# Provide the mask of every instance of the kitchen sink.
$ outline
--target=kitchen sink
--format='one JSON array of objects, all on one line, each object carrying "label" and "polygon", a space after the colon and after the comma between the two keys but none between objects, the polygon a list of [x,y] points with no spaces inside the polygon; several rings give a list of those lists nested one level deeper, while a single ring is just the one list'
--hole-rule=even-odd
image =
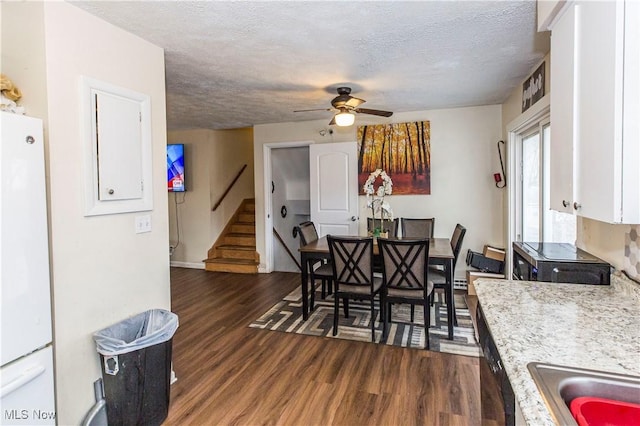
[{"label": "kitchen sink", "polygon": [[577,425],[568,407],[571,401],[579,397],[587,397],[604,398],[617,401],[640,404],[640,377],[564,366],[532,362],[527,366],[541,394],[543,399],[556,423],[562,425]]}]

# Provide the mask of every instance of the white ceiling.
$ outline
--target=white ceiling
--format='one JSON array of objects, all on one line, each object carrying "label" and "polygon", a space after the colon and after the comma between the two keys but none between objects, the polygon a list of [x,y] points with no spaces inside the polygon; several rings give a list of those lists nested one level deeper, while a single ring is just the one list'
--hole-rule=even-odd
[{"label": "white ceiling", "polygon": [[516,1],[385,1],[371,2],[349,1],[276,2],[216,1],[137,1],[129,2],[89,1],[73,2],[76,6],[166,49],[167,119],[169,129],[199,128],[222,129],[245,127],[259,124],[326,119],[328,123],[332,115],[329,111],[292,113],[296,109],[328,108],[338,86],[351,86],[353,95],[368,101],[361,107],[399,112],[502,103],[549,51],[549,33],[536,33],[536,0]]}]

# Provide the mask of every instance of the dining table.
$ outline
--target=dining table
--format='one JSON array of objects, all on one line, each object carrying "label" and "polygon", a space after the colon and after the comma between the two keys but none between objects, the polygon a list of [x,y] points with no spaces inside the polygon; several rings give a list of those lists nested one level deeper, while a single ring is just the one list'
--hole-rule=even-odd
[{"label": "dining table", "polygon": [[[445,289],[447,304],[448,339],[453,341],[454,314],[453,303],[454,299],[453,274],[454,253],[451,246],[450,239],[446,238],[429,238],[429,266],[436,266],[438,265],[443,266],[446,279]],[[327,237],[323,236],[317,240],[299,248],[301,256],[301,265],[303,265],[301,275],[301,285],[303,321],[307,321],[309,314],[309,275],[308,266],[311,260],[315,260],[322,261],[330,259],[330,252]],[[374,256],[379,255],[378,246],[374,238]]]}]

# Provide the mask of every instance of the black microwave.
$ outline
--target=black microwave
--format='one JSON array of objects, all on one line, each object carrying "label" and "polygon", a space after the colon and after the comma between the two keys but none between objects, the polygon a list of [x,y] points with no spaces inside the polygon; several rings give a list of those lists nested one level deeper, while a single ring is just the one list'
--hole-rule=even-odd
[{"label": "black microwave", "polygon": [[578,248],[574,245],[565,243],[529,242],[514,242],[512,246],[513,252],[513,269],[512,278],[516,280],[539,281],[562,283],[570,283],[610,285],[611,265],[604,261]]}]

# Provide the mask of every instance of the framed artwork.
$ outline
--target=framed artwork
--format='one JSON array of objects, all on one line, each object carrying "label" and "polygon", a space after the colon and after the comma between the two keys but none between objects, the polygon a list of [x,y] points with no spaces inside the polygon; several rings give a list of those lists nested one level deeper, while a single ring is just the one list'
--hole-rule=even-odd
[{"label": "framed artwork", "polygon": [[425,121],[379,125],[368,125],[358,126],[357,132],[358,150],[358,184],[361,189],[371,173],[377,169],[383,169],[393,180],[393,195],[412,194],[430,194],[430,121]]}]

